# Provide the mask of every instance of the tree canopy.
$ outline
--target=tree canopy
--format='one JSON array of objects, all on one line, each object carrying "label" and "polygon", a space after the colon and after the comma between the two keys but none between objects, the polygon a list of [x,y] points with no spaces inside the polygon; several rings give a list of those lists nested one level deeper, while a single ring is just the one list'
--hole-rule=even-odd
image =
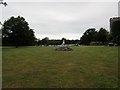
[{"label": "tree canopy", "polygon": [[89,45],[92,40],[93,42],[95,38],[94,38],[97,32],[96,32],[95,28],[91,28],[87,30],[86,30],[82,37],[81,37],[80,41],[82,44]]},{"label": "tree canopy", "polygon": [[19,16],[17,17],[12,17],[5,21],[2,28],[2,35],[3,41],[3,45],[10,45],[18,47],[19,46],[24,46],[33,45],[35,38],[33,29],[30,29],[28,22],[26,22],[24,18]]},{"label": "tree canopy", "polygon": [[94,30],[96,29],[95,28],[91,28],[87,30],[86,30],[82,37],[80,39],[80,43],[86,45],[88,45],[92,42],[96,42],[100,43],[105,44],[105,42],[108,42],[108,31],[106,29],[102,28],[101,27],[99,31]]},{"label": "tree canopy", "polygon": [[108,31],[106,29],[102,28],[101,27],[97,34],[96,37],[97,35],[96,39],[98,39],[95,41],[101,42],[103,44],[108,41]]}]

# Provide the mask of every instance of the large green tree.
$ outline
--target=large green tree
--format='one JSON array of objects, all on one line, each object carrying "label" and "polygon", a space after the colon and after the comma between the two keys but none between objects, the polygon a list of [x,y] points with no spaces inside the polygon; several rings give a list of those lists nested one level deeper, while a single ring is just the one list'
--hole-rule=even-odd
[{"label": "large green tree", "polygon": [[95,29],[96,28],[91,28],[87,30],[86,30],[82,37],[80,39],[80,43],[82,44],[89,45],[91,43],[89,42],[95,41],[95,37],[97,32]]},{"label": "large green tree", "polygon": [[28,24],[28,22],[26,22],[24,18],[19,16],[17,17],[12,17],[5,21],[2,28],[2,35],[3,41],[3,45],[12,45],[17,47],[20,46],[26,46],[33,45],[35,39],[34,32],[32,29],[31,30]]},{"label": "large green tree", "polygon": [[96,36],[96,39],[97,41],[103,43],[101,44],[105,44],[105,42],[108,42],[108,31],[106,29],[102,28],[101,27]]}]

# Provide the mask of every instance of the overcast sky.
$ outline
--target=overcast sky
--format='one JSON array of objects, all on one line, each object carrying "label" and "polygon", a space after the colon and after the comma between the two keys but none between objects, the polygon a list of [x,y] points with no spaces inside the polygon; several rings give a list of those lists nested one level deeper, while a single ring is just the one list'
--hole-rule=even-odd
[{"label": "overcast sky", "polygon": [[15,2],[8,2],[8,6],[7,7],[1,6],[2,8],[2,22],[3,22],[12,16],[20,16],[24,17],[29,24],[30,28],[34,29],[35,35],[36,37],[41,39],[45,37],[49,37],[51,39],[60,39],[64,37],[68,39],[80,39],[80,38],[85,31],[89,28],[95,28],[98,30],[102,27],[108,30],[109,32],[109,19],[112,17],[118,16],[118,2],[77,2],[36,2],[16,2],[13,0]]}]

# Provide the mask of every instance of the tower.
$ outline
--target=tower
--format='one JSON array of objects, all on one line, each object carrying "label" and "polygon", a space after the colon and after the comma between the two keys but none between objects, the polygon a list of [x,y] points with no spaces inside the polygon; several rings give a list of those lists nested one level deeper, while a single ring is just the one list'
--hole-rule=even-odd
[{"label": "tower", "polygon": [[120,20],[120,17],[112,17],[114,18],[110,18],[110,33],[112,33],[112,31],[113,23]]}]

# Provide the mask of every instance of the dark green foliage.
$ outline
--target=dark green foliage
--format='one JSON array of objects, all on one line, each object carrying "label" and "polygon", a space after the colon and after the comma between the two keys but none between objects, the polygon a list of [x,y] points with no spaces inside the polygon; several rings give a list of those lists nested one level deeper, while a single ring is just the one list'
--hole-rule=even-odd
[{"label": "dark green foliage", "polygon": [[102,28],[101,27],[98,33],[97,32],[97,37],[96,37],[98,42],[101,42],[103,44],[106,42],[108,42],[108,31],[106,29]]},{"label": "dark green foliage", "polygon": [[34,32],[33,30],[29,28],[28,24],[23,17],[17,16],[19,17],[14,18],[16,17],[11,17],[11,18],[4,22],[3,26],[2,31],[3,45],[10,45],[18,47],[19,46],[24,46],[33,45],[33,43],[35,39]]},{"label": "dark green foliage", "polygon": [[61,42],[62,41],[64,41],[62,40],[66,41],[66,38],[62,38]]},{"label": "dark green foliage", "polygon": [[61,45],[62,41],[61,43],[61,40],[49,40],[48,43],[48,45]]},{"label": "dark green foliage", "polygon": [[66,40],[66,44],[79,44],[79,40],[75,39],[77,40]]},{"label": "dark green foliage", "polygon": [[[63,41],[63,37],[61,40],[59,39],[50,40],[45,38],[41,40],[37,40],[34,42],[36,46],[45,45],[61,45]],[[79,44],[79,40],[71,40],[65,39],[65,44]]]},{"label": "dark green foliage", "polygon": [[49,38],[48,37],[44,37],[46,38],[42,39],[42,45],[43,45],[47,46],[48,44]]},{"label": "dark green foliage", "polygon": [[89,45],[91,44],[94,45],[92,44],[97,45],[103,45],[107,43],[108,41],[108,34],[109,34],[107,30],[103,28],[99,28],[101,29],[97,32],[94,28],[93,28],[86,30],[86,31],[80,39],[80,44]]},{"label": "dark green foliage", "polygon": [[81,38],[80,41],[82,44],[89,45],[91,41],[95,41],[95,37],[97,32],[96,32],[95,28],[91,28],[87,30],[86,31]]}]

